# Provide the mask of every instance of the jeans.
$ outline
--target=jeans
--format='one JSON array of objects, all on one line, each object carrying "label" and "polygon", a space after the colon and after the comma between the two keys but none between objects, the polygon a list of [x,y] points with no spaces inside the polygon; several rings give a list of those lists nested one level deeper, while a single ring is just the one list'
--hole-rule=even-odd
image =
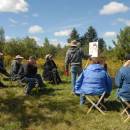
[{"label": "jeans", "polygon": [[80,94],[80,105],[83,105],[85,103],[86,99],[84,94]]},{"label": "jeans", "polygon": [[40,74],[37,74],[33,77],[35,78],[37,83],[38,83],[38,87],[41,88],[45,85],[44,84]]},{"label": "jeans", "polygon": [[76,65],[72,65],[74,66],[71,66],[71,78],[72,90],[74,92],[76,90],[74,89],[75,87],[77,76],[79,76],[81,74],[82,70],[81,66]]},{"label": "jeans", "polygon": [[44,84],[40,75],[38,74],[36,74],[36,75],[30,78],[31,77],[24,77],[23,82],[26,82],[28,84],[27,87],[25,94],[26,92],[26,94],[30,94],[31,90],[35,87],[36,84],[38,84],[38,87],[41,88],[45,85]]},{"label": "jeans", "polygon": [[35,87],[36,83],[37,82],[35,78],[32,78],[24,77],[23,82],[27,83],[27,87],[25,91],[26,94],[30,94],[31,90]]}]

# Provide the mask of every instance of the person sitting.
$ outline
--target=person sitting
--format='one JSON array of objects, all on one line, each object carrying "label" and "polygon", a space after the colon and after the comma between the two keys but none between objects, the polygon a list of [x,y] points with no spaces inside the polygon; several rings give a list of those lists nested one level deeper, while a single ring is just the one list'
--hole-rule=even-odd
[{"label": "person sitting", "polygon": [[8,72],[6,70],[4,64],[4,60],[3,53],[0,52],[0,73],[1,73],[6,76],[9,77],[10,76]]},{"label": "person sitting", "polygon": [[[10,76],[8,72],[6,70],[4,66],[4,59],[3,54],[4,53],[0,52],[0,73],[8,77]],[[6,85],[4,85],[0,80],[0,87],[6,87]]]},{"label": "person sitting", "polygon": [[58,72],[57,69],[57,67],[53,59],[53,56],[50,54],[46,55],[46,59],[45,57],[46,60],[43,66],[43,78],[47,81],[49,81],[53,83],[54,84],[58,84],[62,82]]},{"label": "person sitting", "polygon": [[19,71],[22,66],[22,63],[21,63],[23,59],[23,57],[19,55],[16,55],[15,59],[12,61],[11,66],[11,73],[10,71],[11,78],[12,80],[16,80],[19,79],[19,74],[18,76]]},{"label": "person sitting", "polygon": [[124,65],[120,68],[115,77],[115,83],[117,87],[118,88],[117,93],[118,98],[122,101],[126,101],[130,103],[130,54],[128,54],[125,58],[126,61]]},{"label": "person sitting", "polygon": [[21,82],[29,83],[28,84],[26,91],[25,90],[26,95],[30,95],[31,93],[32,88],[33,90],[33,86],[34,88],[37,83],[38,85],[38,86],[41,90],[44,89],[44,84],[40,75],[41,74],[37,74],[37,70],[36,57],[34,56],[30,56],[28,61],[27,64],[24,64],[23,67],[22,66],[19,72],[19,75],[21,79]]},{"label": "person sitting", "polygon": [[[112,90],[112,81],[110,77],[106,71],[105,70],[103,66],[100,62],[100,58],[91,58],[90,61],[90,65],[83,71],[79,77],[76,82],[75,88],[75,92],[76,94],[80,94],[80,103],[81,105],[85,103],[85,96],[83,95],[100,95],[104,93],[105,91],[106,93],[105,97],[107,98],[110,94]],[[102,103],[104,100],[103,98]]]}]

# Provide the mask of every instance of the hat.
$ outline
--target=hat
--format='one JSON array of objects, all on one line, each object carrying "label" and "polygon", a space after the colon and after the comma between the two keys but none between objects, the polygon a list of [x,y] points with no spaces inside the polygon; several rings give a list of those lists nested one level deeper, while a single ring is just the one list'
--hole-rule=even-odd
[{"label": "hat", "polygon": [[50,58],[52,58],[54,56],[50,54],[49,57]]},{"label": "hat", "polygon": [[72,40],[71,43],[68,44],[71,46],[77,46],[79,44],[76,40]]},{"label": "hat", "polygon": [[3,54],[4,53],[0,52],[0,56],[3,56]]},{"label": "hat", "polygon": [[125,60],[130,60],[130,54],[128,54],[125,56]]},{"label": "hat", "polygon": [[52,57],[52,55],[51,54],[47,54],[45,57],[45,59],[48,59]]},{"label": "hat", "polygon": [[19,55],[16,55],[15,59],[23,59],[23,57]]}]

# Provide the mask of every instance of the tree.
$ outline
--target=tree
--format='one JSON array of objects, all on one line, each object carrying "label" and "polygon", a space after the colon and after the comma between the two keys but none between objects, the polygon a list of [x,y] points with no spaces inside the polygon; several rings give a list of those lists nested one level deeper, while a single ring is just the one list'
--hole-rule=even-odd
[{"label": "tree", "polygon": [[120,59],[123,60],[125,55],[128,53],[130,53],[130,27],[128,26],[129,27],[125,27],[122,31],[121,29],[119,35],[117,35],[117,42],[114,42],[115,48],[114,47],[115,53],[115,54],[119,60]]},{"label": "tree", "polygon": [[49,38],[45,38],[43,45],[43,56],[47,55],[48,54],[52,54],[54,57],[57,51],[56,47],[53,45],[51,45],[48,39]]},{"label": "tree", "polygon": [[5,32],[3,28],[1,26],[0,31],[0,50],[1,52],[4,46],[5,40]]},{"label": "tree", "polygon": [[43,47],[44,46],[48,47],[50,43],[47,37],[44,39]]},{"label": "tree", "polygon": [[76,29],[74,27],[70,35],[70,38],[67,40],[69,44],[72,40],[79,40],[79,35]]},{"label": "tree", "polygon": [[88,51],[89,47],[89,42],[97,41],[98,39],[97,33],[95,29],[91,26],[90,26],[85,34],[79,38],[79,40],[81,44],[81,46],[85,47],[84,48],[84,51]]},{"label": "tree", "polygon": [[104,52],[105,49],[106,51],[106,44],[103,38],[99,38],[98,41],[99,47],[99,51],[100,53]]},{"label": "tree", "polygon": [[93,42],[98,40],[98,38],[96,30],[91,26],[87,29],[89,30],[85,33],[84,38],[85,44],[88,44],[89,42]]}]

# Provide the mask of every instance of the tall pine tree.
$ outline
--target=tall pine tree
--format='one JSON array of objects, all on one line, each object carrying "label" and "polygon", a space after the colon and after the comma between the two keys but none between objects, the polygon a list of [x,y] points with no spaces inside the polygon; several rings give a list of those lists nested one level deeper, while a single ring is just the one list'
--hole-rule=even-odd
[{"label": "tall pine tree", "polygon": [[69,44],[72,40],[79,40],[79,35],[76,29],[74,27],[70,35],[70,38],[67,40]]}]

